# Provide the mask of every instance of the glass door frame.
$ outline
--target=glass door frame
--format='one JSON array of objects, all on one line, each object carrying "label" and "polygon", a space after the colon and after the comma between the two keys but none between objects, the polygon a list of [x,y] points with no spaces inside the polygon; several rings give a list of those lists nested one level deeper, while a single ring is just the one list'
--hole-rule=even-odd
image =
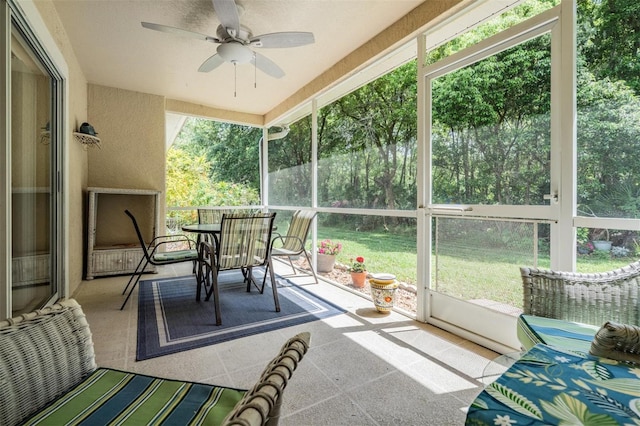
[{"label": "glass door frame", "polygon": [[[571,186],[560,186],[566,179],[561,162],[561,113],[572,110],[571,104],[561,101],[560,80],[568,74],[561,69],[565,63],[560,50],[567,48],[561,30],[561,6],[557,6],[545,12],[433,64],[418,67],[419,102],[418,107],[419,161],[424,176],[418,181],[424,185],[418,192],[418,258],[425,261],[419,262],[418,279],[423,285],[418,285],[418,306],[417,319],[450,330],[498,351],[507,351],[519,346],[515,335],[516,317],[510,318],[503,314],[493,313],[464,301],[432,292],[432,225],[434,218],[440,215],[446,216],[532,219],[551,222],[551,259],[558,258],[559,253],[566,248],[567,244],[560,245],[558,236],[559,224],[563,222],[564,211],[563,202],[572,205]],[[546,205],[441,205],[432,203],[431,127],[432,105],[431,80],[440,76],[476,62],[526,41],[547,33],[551,35],[551,88],[550,203]],[[418,41],[418,64],[425,64],[426,40],[422,36]],[[571,215],[568,223],[569,233],[572,233]],[[561,196],[564,188],[568,196],[563,200]],[[572,32],[573,26],[569,24],[568,29]],[[573,156],[573,151],[564,154]],[[463,317],[459,312],[467,312]]]},{"label": "glass door frame", "polygon": [[51,156],[50,163],[51,201],[50,219],[51,235],[51,280],[53,288],[47,304],[53,303],[60,298],[68,296],[68,227],[66,226],[68,205],[66,174],[69,165],[66,150],[68,139],[67,125],[68,109],[68,67],[63,55],[51,36],[34,3],[14,0],[3,0],[0,6],[0,18],[3,22],[0,45],[2,53],[0,59],[0,133],[4,135],[5,144],[0,151],[0,174],[3,178],[4,185],[0,187],[0,197],[5,207],[0,213],[0,238],[5,242],[0,249],[0,277],[4,278],[5,285],[0,287],[0,318],[9,317],[12,311],[11,228],[11,92],[11,38],[12,30],[17,30],[46,69],[51,79]]}]

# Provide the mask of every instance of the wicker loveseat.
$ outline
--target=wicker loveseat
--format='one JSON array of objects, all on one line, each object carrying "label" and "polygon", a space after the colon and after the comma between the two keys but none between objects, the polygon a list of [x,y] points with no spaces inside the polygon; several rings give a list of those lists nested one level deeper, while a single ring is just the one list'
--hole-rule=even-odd
[{"label": "wicker loveseat", "polygon": [[478,395],[468,409],[466,425],[525,424],[529,425],[608,424],[640,424],[640,411],[637,404],[640,393],[640,337],[638,295],[640,291],[640,261],[610,272],[591,274],[571,273],[521,267],[524,290],[524,313],[518,320],[518,337],[525,350],[516,362]]},{"label": "wicker loveseat", "polygon": [[529,349],[538,343],[542,343],[577,351],[588,351],[592,340],[598,328],[608,321],[621,324],[640,325],[640,309],[638,296],[640,295],[640,260],[618,269],[601,273],[576,273],[524,267],[520,268],[522,278],[524,299],[523,314],[519,317],[517,333],[523,348]]},{"label": "wicker loveseat", "polygon": [[249,425],[278,424],[283,389],[306,352],[309,344],[309,333],[301,333],[288,341],[277,356],[269,363],[256,385],[249,391],[205,384],[172,380],[98,367],[95,362],[91,332],[80,305],[72,298],[35,312],[0,322],[0,425],[33,424],[53,425],[74,424],[100,425],[105,424],[230,424]]},{"label": "wicker loveseat", "polygon": [[607,321],[613,321],[618,323],[640,325],[640,310],[638,305],[640,292],[640,260],[619,269],[601,273],[574,273],[524,267],[520,268],[523,282],[524,302],[524,314],[602,326]]}]

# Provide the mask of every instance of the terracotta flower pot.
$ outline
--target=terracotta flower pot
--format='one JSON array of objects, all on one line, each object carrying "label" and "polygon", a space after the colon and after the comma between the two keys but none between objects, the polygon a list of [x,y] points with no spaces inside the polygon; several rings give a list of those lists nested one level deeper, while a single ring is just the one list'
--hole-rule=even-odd
[{"label": "terracotta flower pot", "polygon": [[366,271],[364,272],[350,272],[352,280],[352,282],[355,288],[356,287],[361,288],[365,286],[365,281],[367,276],[367,272]]}]

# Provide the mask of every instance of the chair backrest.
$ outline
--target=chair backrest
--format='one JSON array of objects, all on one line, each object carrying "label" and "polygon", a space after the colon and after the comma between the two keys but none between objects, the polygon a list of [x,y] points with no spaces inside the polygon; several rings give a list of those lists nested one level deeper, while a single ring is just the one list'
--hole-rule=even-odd
[{"label": "chair backrest", "polygon": [[216,254],[218,269],[223,270],[265,265],[268,261],[272,229],[275,213],[262,213],[260,214],[224,214],[222,218],[220,236]]},{"label": "chair backrest", "polygon": [[522,278],[524,299],[523,310],[525,314],[588,324],[599,326],[609,321],[625,324],[640,325],[640,260],[619,269],[598,273],[576,273],[524,267],[520,268]]},{"label": "chair backrest", "polygon": [[302,251],[306,242],[311,224],[317,213],[312,211],[297,210],[293,215],[287,233],[287,237],[297,237],[295,238],[285,238],[283,248],[292,251]]},{"label": "chair backrest", "polygon": [[140,244],[143,251],[144,256],[149,260],[150,259],[150,255],[148,249],[150,248],[144,240],[144,237],[143,237],[137,222],[134,216],[129,210],[124,210],[125,214],[129,216],[132,221],[134,227]]},{"label": "chair backrest", "polygon": [[225,214],[257,214],[262,212],[259,208],[253,209],[238,209],[230,208],[226,209],[208,208],[198,208],[198,223],[203,224],[217,224],[221,223],[222,217]]},{"label": "chair backrest", "polygon": [[221,223],[222,218],[223,214],[232,212],[230,210],[222,209],[202,208],[198,208],[198,223],[203,224],[216,224]]}]

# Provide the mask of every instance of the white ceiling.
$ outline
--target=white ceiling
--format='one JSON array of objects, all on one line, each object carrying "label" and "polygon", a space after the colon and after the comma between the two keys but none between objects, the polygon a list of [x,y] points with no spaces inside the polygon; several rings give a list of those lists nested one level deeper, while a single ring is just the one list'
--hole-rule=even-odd
[{"label": "white ceiling", "polygon": [[[309,31],[315,34],[315,44],[285,49],[260,49],[261,53],[279,65],[287,73],[281,80],[270,77],[248,64],[237,66],[237,96],[234,98],[234,65],[227,63],[208,73],[198,73],[198,66],[215,52],[217,44],[144,29],[140,23],[146,21],[185,29],[214,36],[219,23],[209,0],[53,0],[81,67],[89,83],[160,95],[170,98],[222,109],[264,115],[333,65],[419,5],[424,0],[238,0],[244,10],[240,18],[241,24],[251,29],[254,35],[284,31]],[[254,89],[254,76],[258,85]]]}]

